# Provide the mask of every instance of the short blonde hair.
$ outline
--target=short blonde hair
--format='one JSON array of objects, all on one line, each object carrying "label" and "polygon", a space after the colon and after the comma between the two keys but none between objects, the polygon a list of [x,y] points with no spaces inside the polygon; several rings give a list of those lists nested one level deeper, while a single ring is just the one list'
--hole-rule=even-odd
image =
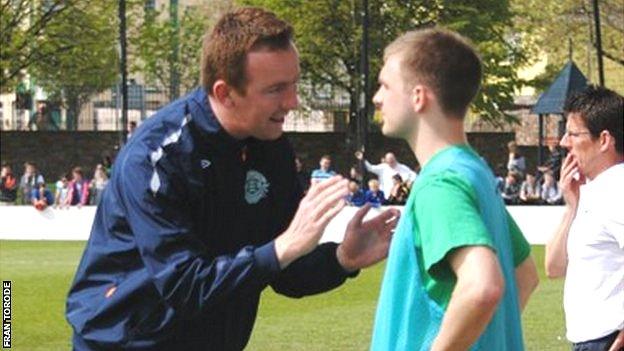
[{"label": "short blonde hair", "polygon": [[369,188],[376,187],[380,186],[379,185],[379,181],[376,179],[370,179],[368,182]]}]

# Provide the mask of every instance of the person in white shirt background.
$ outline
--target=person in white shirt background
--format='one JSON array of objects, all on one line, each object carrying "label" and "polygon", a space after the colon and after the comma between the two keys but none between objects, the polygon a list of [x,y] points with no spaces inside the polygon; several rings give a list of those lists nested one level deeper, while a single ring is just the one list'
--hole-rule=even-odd
[{"label": "person in white shirt background", "polygon": [[374,165],[364,159],[364,154],[360,151],[356,151],[355,156],[359,161],[363,161],[367,171],[376,174],[379,178],[380,184],[380,188],[384,193],[385,195],[389,195],[392,189],[394,184],[392,179],[395,174],[399,174],[405,183],[410,184],[414,182],[417,176],[417,175],[412,169],[405,165],[398,162],[394,154],[391,152],[386,153],[382,163]]},{"label": "person in white shirt background", "polygon": [[565,277],[564,296],[564,308],[566,319],[567,338],[572,342],[572,351],[610,350],[614,351],[624,350],[624,210],[624,130],[624,98],[613,91],[600,87],[591,86],[572,97],[566,102],[564,109],[567,116],[566,131],[560,145],[569,151],[562,165],[560,183],[565,201],[565,214],[559,227],[546,246],[545,266],[547,275],[551,278]]}]

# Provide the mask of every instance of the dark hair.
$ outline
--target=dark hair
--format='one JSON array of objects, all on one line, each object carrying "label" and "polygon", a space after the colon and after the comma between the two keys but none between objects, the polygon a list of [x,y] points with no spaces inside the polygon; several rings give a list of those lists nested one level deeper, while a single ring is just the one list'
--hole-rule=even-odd
[{"label": "dark hair", "polygon": [[83,172],[81,167],[75,167],[72,169],[72,173],[76,173],[80,175],[82,178],[83,176]]},{"label": "dark hair", "polygon": [[593,85],[589,85],[586,89],[575,94],[568,98],[564,106],[564,111],[566,115],[573,113],[578,113],[589,131],[592,138],[598,138],[601,132],[605,130],[609,132],[615,139],[615,146],[617,153],[624,154],[624,97],[606,88]]},{"label": "dark hair", "polygon": [[260,8],[246,7],[227,13],[221,17],[211,32],[204,37],[201,70],[202,85],[208,94],[212,94],[212,87],[217,80],[222,79],[240,93],[244,94],[246,82],[245,70],[247,54],[252,51],[266,48],[272,50],[287,50],[292,43],[293,31],[292,26],[280,19],[273,13]]},{"label": "dark hair", "polygon": [[412,83],[420,82],[433,90],[444,112],[460,118],[464,118],[469,105],[476,95],[480,87],[482,74],[482,67],[480,58],[468,40],[455,32],[439,28],[432,28],[407,32],[398,38],[386,48],[384,55],[385,60],[394,53],[402,55],[401,71],[406,78],[405,82]]}]

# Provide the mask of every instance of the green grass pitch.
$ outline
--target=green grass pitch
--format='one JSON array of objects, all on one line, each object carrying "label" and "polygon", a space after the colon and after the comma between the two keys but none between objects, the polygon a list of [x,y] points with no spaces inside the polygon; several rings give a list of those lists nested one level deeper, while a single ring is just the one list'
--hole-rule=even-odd
[{"label": "green grass pitch", "polygon": [[[359,276],[332,292],[302,299],[291,299],[279,296],[269,289],[265,290],[259,310],[256,324],[247,350],[366,350],[369,343],[375,307],[383,268],[381,264],[362,272]],[[12,281],[12,345],[14,350],[70,350],[70,329],[64,318],[65,298],[85,244],[84,242],[54,242],[0,241],[0,279]],[[540,269],[541,283],[531,300],[523,316],[524,331],[527,350],[570,350],[566,341],[562,307],[562,281],[547,281],[543,272],[543,246],[534,246],[533,253]]]}]

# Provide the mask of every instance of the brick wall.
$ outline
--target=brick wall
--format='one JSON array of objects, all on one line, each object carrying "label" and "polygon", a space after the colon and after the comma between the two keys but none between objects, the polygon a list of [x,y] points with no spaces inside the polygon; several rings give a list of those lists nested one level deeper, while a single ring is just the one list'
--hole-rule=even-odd
[{"label": "brick wall", "polygon": [[[114,132],[26,132],[6,131],[0,133],[0,161],[10,163],[18,175],[23,172],[22,164],[26,161],[35,161],[48,182],[55,181],[59,175],[70,170],[73,166],[82,166],[86,171],[86,175],[91,178],[93,167],[102,160],[103,155],[112,155],[118,142],[118,134]],[[334,168],[341,173],[346,174],[350,166],[356,163],[352,148],[348,147],[345,133],[287,133],[297,153],[303,161],[307,169],[311,170],[318,167],[318,161],[323,154],[330,154],[334,160]],[[506,166],[507,156],[506,143],[514,138],[514,133],[468,133],[468,139],[471,144],[490,164],[495,169]],[[366,157],[375,164],[387,151],[393,151],[399,161],[415,168],[417,164],[415,157],[405,141],[387,138],[378,133],[371,133],[369,137],[369,149]],[[536,151],[530,147],[520,149],[524,152],[530,166],[534,166]]]}]

